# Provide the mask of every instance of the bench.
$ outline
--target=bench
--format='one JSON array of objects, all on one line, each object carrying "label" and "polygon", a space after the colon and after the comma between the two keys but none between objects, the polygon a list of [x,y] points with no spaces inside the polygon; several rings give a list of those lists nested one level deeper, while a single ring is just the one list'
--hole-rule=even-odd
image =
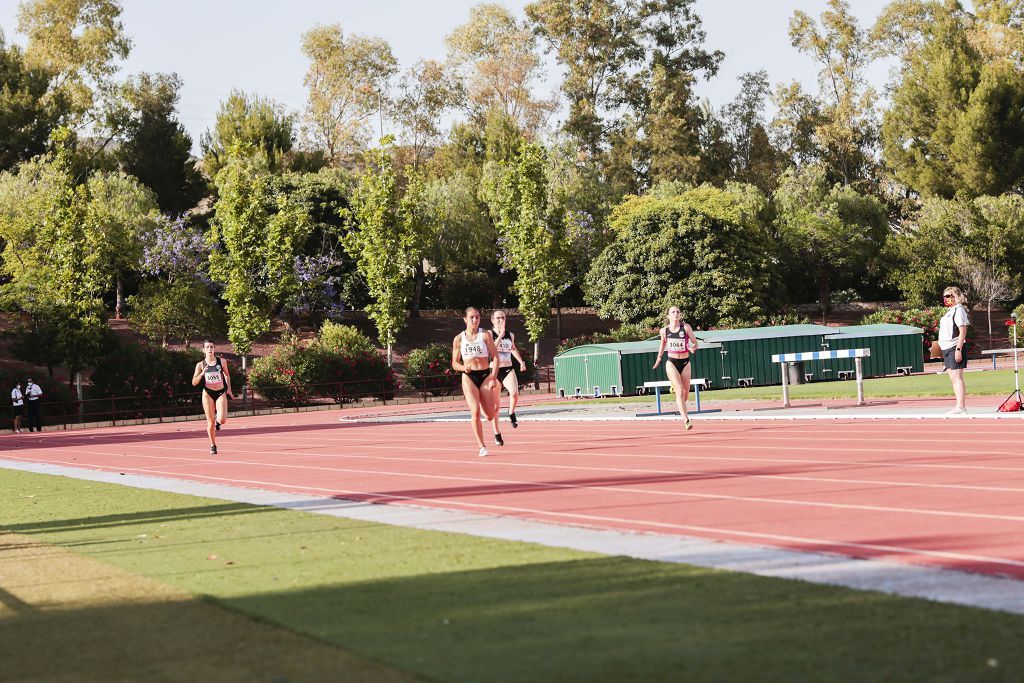
[{"label": "bench", "polygon": [[913,366],[899,366],[895,369],[897,370],[897,374],[907,376],[911,374],[913,370]]},{"label": "bench", "polygon": [[852,370],[841,370],[837,372],[839,380],[846,380],[853,379],[856,373]]},{"label": "bench", "polygon": [[[654,389],[656,400],[657,414],[662,415],[660,392],[661,388],[671,388],[671,382],[667,380],[659,381],[648,381],[643,384],[645,394],[647,389]],[[700,393],[701,389],[710,386],[706,378],[695,378],[690,380],[690,386],[694,391],[696,407],[696,412],[701,412],[701,406]]]},{"label": "bench", "polygon": [[753,387],[754,382],[754,378],[750,377],[748,378],[741,378],[737,380],[738,387],[747,388]]}]

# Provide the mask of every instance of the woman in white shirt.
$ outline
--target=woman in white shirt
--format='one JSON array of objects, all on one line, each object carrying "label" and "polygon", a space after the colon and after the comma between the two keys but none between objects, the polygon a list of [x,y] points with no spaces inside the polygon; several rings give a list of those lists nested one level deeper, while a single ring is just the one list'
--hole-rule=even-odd
[{"label": "woman in white shirt", "polygon": [[943,357],[945,370],[950,377],[957,405],[946,414],[966,414],[965,399],[966,393],[963,372],[967,365],[967,360],[964,348],[969,320],[965,305],[965,296],[958,287],[947,287],[943,293],[943,302],[948,311],[940,318],[938,341]]},{"label": "woman in white shirt", "polygon": [[462,388],[470,413],[471,427],[479,448],[480,457],[489,455],[484,443],[480,419],[481,411],[487,420],[495,426],[495,442],[499,445],[503,445],[503,440],[498,429],[498,408],[496,404],[496,388],[498,368],[498,353],[492,334],[480,329],[480,311],[474,307],[468,307],[465,312],[466,329],[453,339],[451,366],[456,371],[462,373]]}]

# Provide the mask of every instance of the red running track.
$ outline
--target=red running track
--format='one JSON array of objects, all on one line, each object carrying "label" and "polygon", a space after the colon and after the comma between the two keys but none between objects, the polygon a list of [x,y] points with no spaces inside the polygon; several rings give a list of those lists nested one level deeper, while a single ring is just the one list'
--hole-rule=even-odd
[{"label": "red running track", "polygon": [[521,422],[518,431],[505,426],[506,447],[491,447],[492,457],[479,458],[465,422],[403,423],[346,423],[333,411],[233,419],[218,436],[220,455],[210,457],[202,422],[8,436],[2,443],[0,458],[140,474],[372,502],[423,505],[565,524],[672,534],[806,551],[820,551],[1024,578],[1024,463],[1020,457],[1024,423],[1015,420],[699,421],[692,432],[682,432],[678,421]]}]

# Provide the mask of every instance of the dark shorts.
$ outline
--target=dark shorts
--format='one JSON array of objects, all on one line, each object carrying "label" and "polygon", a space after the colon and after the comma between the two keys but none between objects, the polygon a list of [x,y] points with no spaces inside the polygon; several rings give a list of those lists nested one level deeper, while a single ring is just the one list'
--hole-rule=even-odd
[{"label": "dark shorts", "polygon": [[490,374],[490,369],[485,369],[481,370],[470,370],[466,372],[466,374],[476,386],[479,389]]},{"label": "dark shorts", "polygon": [[221,389],[215,390],[203,387],[203,391],[206,392],[215,402],[221,396],[226,393],[226,387]]},{"label": "dark shorts", "polygon": [[507,367],[499,367],[498,371],[497,378],[500,383],[503,383],[505,378],[510,374],[512,374],[516,372],[513,366],[509,366]]},{"label": "dark shorts", "polygon": [[955,355],[956,347],[942,350],[944,365],[944,369],[965,369],[967,366],[967,357],[965,352],[962,352],[961,358],[962,360],[958,363],[955,359]]},{"label": "dark shorts", "polygon": [[13,414],[16,418],[24,415],[24,405],[19,405],[17,406],[12,406],[13,410]]},{"label": "dark shorts", "polygon": [[676,370],[680,373],[686,368],[690,361],[690,357],[682,358],[678,358],[668,357],[668,362],[675,366]]}]

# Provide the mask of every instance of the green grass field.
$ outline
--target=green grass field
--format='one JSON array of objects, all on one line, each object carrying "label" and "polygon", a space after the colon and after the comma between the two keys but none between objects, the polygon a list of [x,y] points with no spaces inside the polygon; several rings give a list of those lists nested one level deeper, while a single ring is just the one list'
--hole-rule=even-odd
[{"label": "green grass field", "polygon": [[[436,681],[541,681],[704,680],[953,681],[1019,680],[1024,667],[1024,617],[867,592],[466,536],[350,521],[310,514],[0,469],[0,527],[168,585],[224,609],[303,634],[377,662]],[[11,675],[25,658],[47,658],[52,651],[45,638],[8,651],[3,670]],[[13,644],[32,614],[0,612],[0,641]],[[52,638],[78,625],[79,612],[67,609],[49,627]],[[186,634],[152,629],[172,649]],[[118,678],[117,658],[111,655],[110,680]],[[123,605],[123,610],[156,609],[151,605]],[[59,573],[38,581],[61,581]]]},{"label": "green grass field", "polygon": [[[949,378],[944,374],[919,375],[866,379],[864,383],[865,398],[949,397],[952,402],[952,391]],[[970,396],[990,396],[1009,395],[1014,387],[1013,370],[966,372],[965,378],[968,394],[968,406],[970,406]],[[790,397],[795,400],[856,398],[856,384],[854,380],[821,382],[790,386]],[[762,386],[750,388],[738,388],[702,391],[702,400],[714,401],[729,400],[781,399],[781,386]],[[651,396],[633,396],[617,399],[591,399],[603,402],[649,402],[653,400]]]}]

